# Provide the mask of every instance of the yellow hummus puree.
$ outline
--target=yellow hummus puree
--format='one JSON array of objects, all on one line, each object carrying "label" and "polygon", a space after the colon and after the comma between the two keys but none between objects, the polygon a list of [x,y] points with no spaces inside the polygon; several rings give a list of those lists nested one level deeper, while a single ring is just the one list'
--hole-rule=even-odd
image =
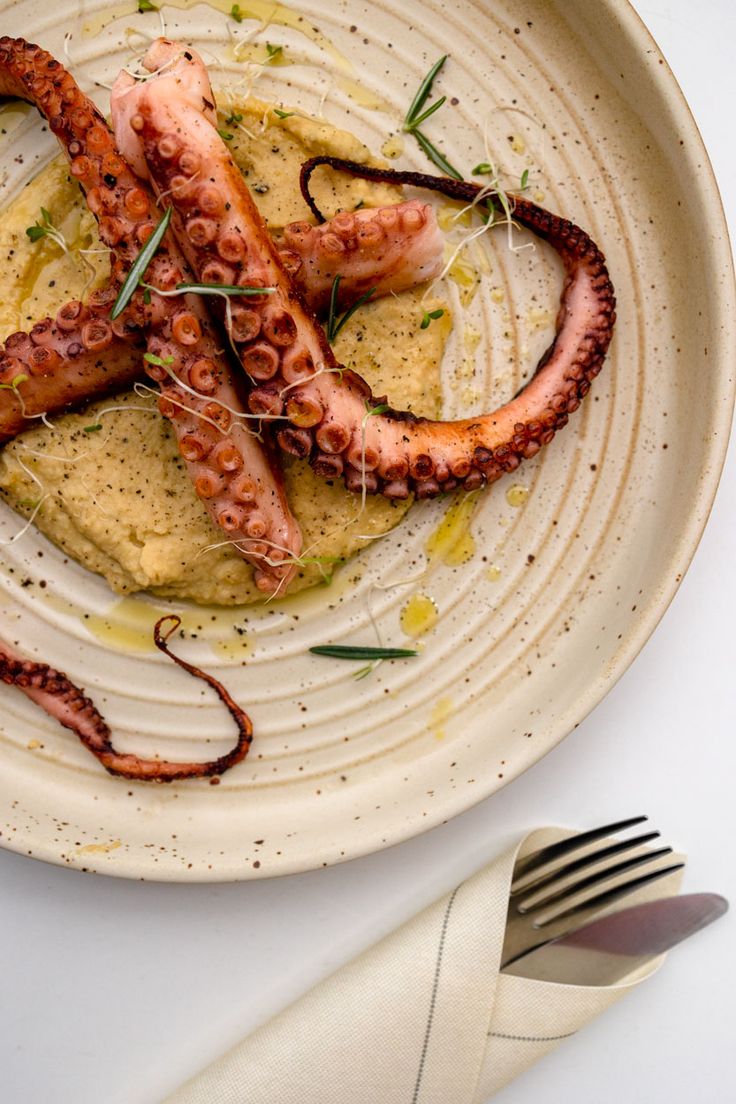
[{"label": "yellow hummus puree", "polygon": [[[34,524],[82,565],[104,576],[114,591],[124,594],[147,589],[158,596],[231,606],[263,600],[254,585],[252,568],[229,546],[213,547],[226,538],[212,524],[194,492],[167,421],[157,413],[155,398],[128,393],[90,404],[80,413],[52,418],[53,427],[39,424],[6,446],[0,456],[0,492],[25,517],[35,513]],[[0,243],[5,267],[0,323],[2,337],[56,311],[67,300],[82,297],[107,279],[108,261],[97,237],[95,223],[61,157],[42,171],[0,217]],[[422,289],[378,301],[359,310],[341,333],[335,347],[336,357],[365,377],[378,395],[387,393],[395,403],[431,417],[439,415],[439,366],[451,324],[448,311],[425,330],[419,328],[424,311],[439,304],[421,304]],[[299,165],[308,157],[323,152],[365,163],[370,153],[353,135],[297,114],[282,120],[265,104],[250,99],[242,104],[227,104],[220,125],[233,136],[230,145],[272,230],[309,215],[297,188]],[[360,535],[385,533],[399,522],[409,504],[369,497],[361,514],[360,497],[315,476],[306,463],[284,457],[288,499],[303,531],[305,561],[291,585],[290,593],[322,581],[340,561],[367,544]],[[325,213],[395,202],[401,197],[398,190],[321,171],[314,192]],[[42,205],[65,236],[69,253],[47,238],[31,244],[24,230],[40,219]],[[226,121],[233,109],[243,116],[239,122]]]}]

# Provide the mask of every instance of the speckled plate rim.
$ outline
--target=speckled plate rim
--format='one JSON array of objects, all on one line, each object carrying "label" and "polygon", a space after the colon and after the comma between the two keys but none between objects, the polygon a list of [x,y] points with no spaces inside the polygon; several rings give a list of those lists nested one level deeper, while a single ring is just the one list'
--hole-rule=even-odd
[{"label": "speckled plate rim", "polygon": [[[709,271],[719,273],[712,302],[713,322],[711,361],[715,366],[714,410],[710,436],[702,442],[700,491],[668,562],[677,569],[660,580],[636,625],[630,628],[614,663],[604,675],[591,681],[586,694],[576,700],[576,707],[560,715],[547,733],[544,749],[531,760],[508,765],[506,785],[541,760],[586,718],[627,671],[663,617],[693,559],[712,509],[726,457],[736,396],[736,377],[729,364],[736,310],[736,275],[724,209],[715,175],[703,140],[680,86],[650,31],[627,0],[599,0],[618,25],[617,30],[634,59],[653,53],[659,63],[648,73],[660,98],[663,126],[677,130],[684,140],[679,153],[693,183],[691,198],[696,201],[708,230],[706,253]],[[284,862],[278,871],[262,871],[219,864],[217,869],[192,871],[169,869],[146,875],[145,880],[168,882],[223,882],[262,877],[277,877],[321,867],[326,857],[331,865],[374,853],[418,836],[480,803],[498,789],[493,780],[481,781],[471,801],[466,793],[451,796],[429,815],[411,816],[361,839],[342,859],[315,851],[307,862],[302,858]],[[33,858],[56,865],[62,861],[52,847],[18,834],[12,838],[0,837],[0,847],[23,854],[33,842]],[[141,880],[141,870],[134,858],[120,857],[114,865],[95,868],[86,856],[84,871]],[[82,867],[81,859],[67,864],[74,870]]]}]

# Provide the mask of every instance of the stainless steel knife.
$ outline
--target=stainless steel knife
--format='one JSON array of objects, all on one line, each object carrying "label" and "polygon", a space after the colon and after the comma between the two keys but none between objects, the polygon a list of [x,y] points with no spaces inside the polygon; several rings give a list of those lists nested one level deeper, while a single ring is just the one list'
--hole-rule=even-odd
[{"label": "stainless steel knife", "polygon": [[519,976],[568,984],[602,986],[618,983],[655,957],[663,953],[722,916],[728,909],[728,902],[718,894],[702,893],[664,898],[627,908],[608,915],[534,949],[505,968],[503,972]]}]

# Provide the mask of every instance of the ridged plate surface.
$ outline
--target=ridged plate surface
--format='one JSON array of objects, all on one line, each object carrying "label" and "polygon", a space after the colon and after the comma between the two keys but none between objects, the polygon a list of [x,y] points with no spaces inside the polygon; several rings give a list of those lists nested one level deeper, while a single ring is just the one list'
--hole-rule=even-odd
[{"label": "ridged plate surface", "polygon": [[[662,615],[691,557],[710,508],[724,452],[732,402],[727,353],[734,315],[733,273],[718,195],[699,137],[676,84],[637,17],[621,0],[366,3],[305,0],[297,11],[251,0],[241,11],[272,18],[266,29],[254,18],[237,25],[213,5],[163,7],[166,31],[210,52],[215,83],[238,85],[247,68],[231,56],[231,34],[284,45],[292,65],[260,69],[253,93],[317,112],[357,133],[376,153],[398,126],[417,84],[437,56],[450,54],[438,88],[451,99],[426,127],[451,160],[467,172],[490,152],[512,186],[528,167],[531,197],[587,228],[607,255],[620,306],[612,355],[590,396],[552,447],[482,496],[471,524],[476,554],[462,567],[434,564],[416,581],[426,564],[425,542],[441,521],[448,503],[417,503],[400,528],[344,568],[330,588],[258,610],[202,613],[196,638],[180,645],[189,658],[217,673],[252,714],[257,734],[251,756],[218,784],[133,785],[108,777],[82,747],[10,688],[0,687],[0,844],[36,857],[120,876],[177,880],[242,879],[308,869],[379,849],[437,824],[492,793],[540,758],[579,722],[627,667]],[[145,644],[162,603],[119,603],[107,588],[32,531],[2,552],[2,632],[85,686],[108,717],[120,746],[185,758],[226,746],[231,730],[220,706]],[[449,287],[460,324],[446,364],[445,405],[449,416],[497,406],[516,391],[549,339],[560,288],[559,268],[545,248],[513,252],[499,230],[487,242],[488,275],[463,321],[453,284]],[[135,14],[136,4],[62,3],[0,4],[0,32],[27,36],[63,58],[65,33],[73,73],[101,104],[107,103],[104,85],[131,56],[127,28],[158,34],[159,16]],[[404,644],[400,613],[417,590],[434,598],[440,614],[416,661],[384,665],[359,683],[345,666],[308,656],[308,646],[326,641],[375,643],[374,620],[386,642]],[[5,201],[51,156],[55,146],[32,111],[2,140]],[[398,165],[428,168],[421,152],[408,140]],[[19,528],[16,516],[1,507],[0,536],[8,538]],[[513,506],[506,495],[513,483],[530,491],[524,505]],[[468,353],[462,326],[482,332],[479,349]]]}]

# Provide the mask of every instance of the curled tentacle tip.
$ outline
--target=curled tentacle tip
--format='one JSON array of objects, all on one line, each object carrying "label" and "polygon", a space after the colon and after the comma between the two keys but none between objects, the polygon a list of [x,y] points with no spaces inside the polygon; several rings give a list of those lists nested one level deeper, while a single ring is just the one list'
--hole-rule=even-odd
[{"label": "curled tentacle tip", "polygon": [[[170,638],[177,630],[181,625],[181,618],[176,614],[167,614],[162,617],[155,623],[153,632],[154,638],[154,642],[161,650],[165,650],[165,646]],[[173,622],[165,631],[161,627],[167,622]]]}]

